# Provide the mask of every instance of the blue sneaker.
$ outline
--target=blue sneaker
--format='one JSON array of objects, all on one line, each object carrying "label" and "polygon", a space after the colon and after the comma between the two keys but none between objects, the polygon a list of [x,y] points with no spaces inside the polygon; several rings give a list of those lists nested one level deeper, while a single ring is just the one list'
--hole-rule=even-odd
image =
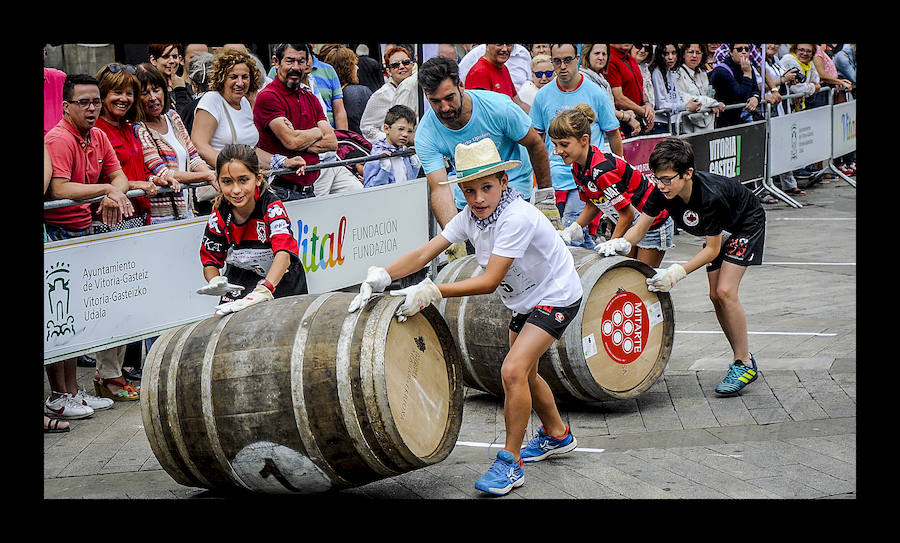
[{"label": "blue sneaker", "polygon": [[524,463],[534,462],[542,460],[552,455],[570,452],[576,448],[577,442],[567,425],[565,434],[560,440],[545,433],[542,425],[538,428],[538,433],[529,441],[527,445],[520,450],[520,457]]},{"label": "blue sneaker", "polygon": [[733,394],[738,392],[746,386],[756,380],[759,375],[755,358],[751,355],[751,361],[752,367],[747,367],[743,362],[739,360],[729,366],[728,372],[724,379],[715,387],[715,392],[719,394]]},{"label": "blue sneaker", "polygon": [[510,492],[514,488],[523,485],[525,481],[524,476],[524,471],[521,460],[516,462],[512,453],[501,448],[490,469],[476,481],[475,488],[488,493],[498,495],[504,495]]}]

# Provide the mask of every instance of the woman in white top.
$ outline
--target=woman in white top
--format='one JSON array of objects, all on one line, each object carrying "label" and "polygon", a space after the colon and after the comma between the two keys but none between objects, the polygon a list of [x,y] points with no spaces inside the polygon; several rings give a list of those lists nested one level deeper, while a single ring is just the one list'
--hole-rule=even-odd
[{"label": "woman in white top", "polygon": [[361,134],[372,143],[384,137],[382,128],[387,110],[392,106],[397,89],[401,82],[413,74],[414,64],[410,52],[402,46],[392,46],[385,52],[384,61],[384,67],[389,77],[385,84],[370,96],[359,123]]},{"label": "woman in white top", "polygon": [[686,43],[681,46],[680,57],[682,61],[676,72],[676,86],[681,97],[687,104],[693,101],[699,102],[702,111],[695,111],[681,116],[681,133],[691,133],[713,129],[715,117],[724,110],[725,104],[712,97],[707,74],[703,67],[707,55],[706,44]]},{"label": "woman in white top", "polygon": [[[523,462],[540,461],[549,455],[569,452],[577,446],[573,435],[559,415],[551,389],[537,373],[538,360],[561,335],[580,307],[583,292],[572,256],[552,225],[540,211],[509,186],[506,171],[521,165],[517,160],[502,162],[494,142],[488,137],[469,145],[460,143],[455,150],[456,179],[445,183],[459,182],[468,205],[444,226],[443,230],[422,247],[402,256],[386,268],[370,267],[366,278],[348,309],[352,312],[366,304],[374,291],[381,292],[396,278],[404,277],[421,269],[453,244],[471,240],[477,262],[485,269],[482,274],[459,281],[437,285],[427,278],[418,284],[392,293],[406,298],[397,310],[398,320],[403,320],[442,298],[497,293],[505,306],[513,311],[509,337],[510,349],[501,366],[506,427],[506,441],[491,469],[475,483],[477,489],[494,494],[504,494],[524,483]],[[541,429],[526,447],[522,447],[532,407],[542,422]]]},{"label": "woman in white top", "polygon": [[677,72],[681,63],[677,43],[661,43],[656,46],[655,57],[651,70],[651,76],[654,93],[655,110],[669,110],[667,111],[659,111],[654,118],[655,127],[651,133],[672,133],[673,127],[669,124],[681,111],[697,112],[702,105],[697,98],[685,99],[680,95],[677,84]]},{"label": "woman in white top", "polygon": [[227,144],[244,144],[254,147],[262,164],[269,164],[272,155],[257,148],[259,134],[253,120],[253,111],[247,95],[256,91],[261,87],[261,75],[253,58],[246,52],[235,49],[224,49],[217,56],[213,64],[209,79],[211,89],[203,95],[197,105],[191,133],[191,138],[200,155],[207,164],[214,168],[219,151]]},{"label": "woman in white top", "polygon": [[821,87],[820,77],[812,60],[817,48],[817,44],[790,44],[789,53],[781,57],[780,61],[785,70],[797,69],[797,80],[787,88],[790,94],[802,93],[805,97],[792,99],[791,104],[791,110],[795,112],[805,109],[805,99],[818,92]]}]

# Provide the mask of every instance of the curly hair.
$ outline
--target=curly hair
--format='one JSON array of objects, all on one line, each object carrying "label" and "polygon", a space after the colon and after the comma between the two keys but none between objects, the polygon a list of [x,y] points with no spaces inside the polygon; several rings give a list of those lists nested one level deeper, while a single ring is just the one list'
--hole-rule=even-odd
[{"label": "curly hair", "polygon": [[333,67],[342,85],[359,83],[358,78],[355,68],[359,57],[350,49],[342,46],[338,46],[329,50],[323,61]]},{"label": "curly hair", "polygon": [[213,63],[211,72],[209,78],[209,88],[220,93],[224,91],[226,79],[229,72],[238,64],[245,64],[250,72],[250,83],[247,92],[251,93],[261,88],[262,77],[255,60],[246,52],[232,49],[225,49],[219,53]]}]

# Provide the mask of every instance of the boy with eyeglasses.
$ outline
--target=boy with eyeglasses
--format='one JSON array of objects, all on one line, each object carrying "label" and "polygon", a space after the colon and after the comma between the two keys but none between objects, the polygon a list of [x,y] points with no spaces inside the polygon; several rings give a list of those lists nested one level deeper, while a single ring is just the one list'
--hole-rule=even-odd
[{"label": "boy with eyeglasses", "polygon": [[658,214],[666,209],[678,227],[692,235],[706,237],[702,249],[684,264],[673,264],[647,280],[649,290],[667,292],[689,273],[705,266],[709,284],[709,295],[723,331],[733,351],[733,360],[724,379],[715,387],[716,394],[733,395],[758,378],[757,362],[749,350],[746,315],[738,296],[739,286],[747,267],[761,264],[764,250],[766,215],[758,198],[748,189],[734,179],[694,170],[694,155],[690,143],[680,138],[670,137],[657,144],[649,158],[649,166],[653,174],[650,178],[658,185],[644,204],[643,213],[638,220],[623,236],[599,245],[597,251],[603,253],[627,253],[633,245],[643,238]]}]

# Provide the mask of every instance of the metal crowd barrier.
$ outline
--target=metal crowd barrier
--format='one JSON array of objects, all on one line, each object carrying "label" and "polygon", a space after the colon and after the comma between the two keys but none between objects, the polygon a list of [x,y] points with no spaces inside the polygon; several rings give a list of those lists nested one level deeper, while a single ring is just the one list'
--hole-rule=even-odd
[{"label": "metal crowd barrier", "polygon": [[[770,167],[771,136],[772,104],[764,101],[764,121],[755,122],[765,122],[766,130],[766,151],[764,159],[765,175],[757,179],[745,180],[744,183],[762,181],[762,186],[756,188],[755,193],[765,189],[775,197],[796,208],[803,207],[800,203],[775,186]],[[814,174],[812,178],[816,178],[830,171],[855,188],[857,184],[834,165],[834,151],[832,142],[830,156],[826,165],[818,172]],[[717,128],[705,130],[688,134],[683,133],[683,116],[694,112],[681,111],[674,116],[675,135],[679,137],[687,137],[722,130]],[[816,93],[828,93],[828,105],[820,107],[832,110],[834,106],[834,97],[836,92],[846,92],[849,100],[854,100],[848,91],[827,87],[820,90]],[[807,97],[802,93],[795,93],[782,96],[787,104],[788,111],[790,111],[791,99]],[[747,102],[725,105],[726,110],[740,109],[745,107]],[[731,126],[727,128],[736,128],[752,124],[752,121]],[[704,106],[699,112],[710,112],[712,108]],[[782,113],[777,117],[786,117],[800,112],[793,113]],[[780,103],[773,107],[781,107]],[[831,126],[832,132],[835,126]]]},{"label": "metal crowd barrier", "polygon": [[[412,156],[416,151],[412,148],[406,150],[384,155],[371,155],[364,157],[318,163],[306,167],[305,171],[310,172],[335,167],[357,164],[386,158]],[[100,202],[105,196],[100,196],[83,200],[61,199],[44,202],[43,210],[55,209],[59,208]],[[291,168],[283,168],[272,170],[262,170],[263,174],[270,178],[274,176],[294,173],[298,170]],[[207,182],[200,182],[196,183],[183,183],[180,190],[194,190],[211,185]],[[147,193],[142,189],[134,189],[126,192],[126,196],[130,198],[143,196]],[[170,187],[159,187],[157,195],[161,195],[176,192]]]}]

